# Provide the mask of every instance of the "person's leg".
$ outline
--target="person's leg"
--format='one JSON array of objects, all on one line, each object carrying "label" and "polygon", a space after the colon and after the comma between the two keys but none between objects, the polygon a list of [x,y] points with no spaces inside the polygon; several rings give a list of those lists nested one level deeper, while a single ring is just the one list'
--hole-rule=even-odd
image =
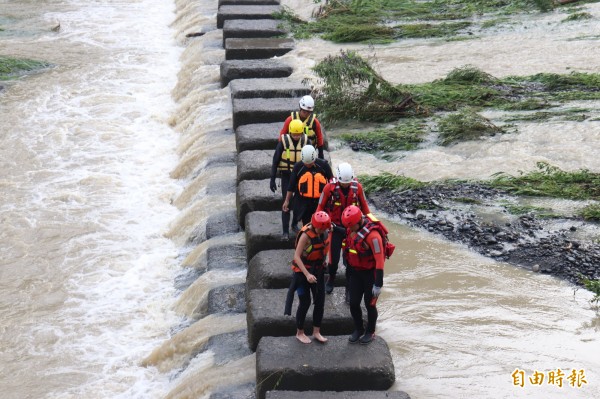
[{"label": "person's leg", "polygon": [[291,313],[294,297],[298,282],[298,278],[297,273],[293,272],[292,271],[292,275],[290,285],[288,289],[284,311],[284,315],[291,315]]},{"label": "person's leg", "polygon": [[376,322],[378,317],[378,312],[376,306],[371,305],[371,301],[373,297],[372,293],[372,289],[375,279],[375,270],[370,270],[365,272],[364,279],[364,295],[365,305],[367,312],[367,326],[366,331],[363,337],[361,337],[360,342],[362,344],[367,344],[371,342],[374,338],[376,326]]},{"label": "person's leg", "polygon": [[362,316],[361,303],[364,292],[363,282],[359,273],[354,273],[353,277],[350,284],[350,311],[354,322],[355,330],[348,340],[352,343],[357,342],[360,336],[364,334],[364,326]]},{"label": "person's leg", "polygon": [[322,343],[327,342],[327,338],[323,337],[320,332],[320,328],[322,321],[324,312],[325,294],[325,282],[324,269],[322,269],[317,272],[317,278],[316,289],[314,292],[313,326],[313,337],[318,341]]},{"label": "person's leg", "polygon": [[308,283],[305,277],[302,273],[296,273],[297,277],[297,286],[296,290],[298,294],[299,301],[299,305],[296,314],[296,320],[297,332],[296,336],[299,341],[303,343],[309,343],[312,341],[304,334],[304,324],[308,310],[310,306],[311,302],[310,288]]},{"label": "person's leg", "polygon": [[338,268],[342,244],[342,242],[345,237],[345,229],[336,226],[333,230],[331,239],[330,258],[330,263],[328,266],[328,277],[325,289],[327,294],[331,294],[334,288],[334,284]]},{"label": "person's leg", "polygon": [[[287,190],[289,183],[290,177],[290,173],[281,173],[281,183],[282,197],[284,201],[287,194]],[[283,234],[289,234],[290,218],[290,211],[286,212],[282,211],[282,224]]]}]

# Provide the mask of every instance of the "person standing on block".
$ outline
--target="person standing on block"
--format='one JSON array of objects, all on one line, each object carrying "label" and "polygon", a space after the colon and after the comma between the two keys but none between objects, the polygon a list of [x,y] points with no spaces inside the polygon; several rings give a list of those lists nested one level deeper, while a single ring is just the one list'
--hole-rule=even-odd
[{"label": "person standing on block", "polygon": [[284,121],[284,124],[280,132],[279,140],[281,141],[283,135],[287,134],[288,130],[288,126],[292,121],[297,119],[303,122],[304,129],[309,139],[309,143],[317,149],[319,158],[324,160],[324,135],[321,124],[314,113],[314,100],[309,94],[301,98],[299,102],[299,110],[292,112],[290,116]]}]

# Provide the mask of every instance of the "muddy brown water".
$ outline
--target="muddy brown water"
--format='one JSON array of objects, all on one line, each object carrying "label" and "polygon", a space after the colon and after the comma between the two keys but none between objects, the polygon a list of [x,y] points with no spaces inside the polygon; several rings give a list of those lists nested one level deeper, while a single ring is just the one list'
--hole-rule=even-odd
[{"label": "muddy brown water", "polygon": [[[191,248],[185,242],[212,211],[234,208],[234,197],[206,195],[206,184],[235,176],[235,169],[224,167],[203,171],[205,158],[234,149],[233,137],[214,137],[208,132],[231,127],[231,109],[228,90],[219,88],[219,64],[224,58],[219,31],[186,42],[184,36],[215,18],[216,2],[207,0],[166,2],[154,0],[88,2],[20,1],[0,0],[0,54],[47,60],[55,65],[52,70],[10,83],[0,95],[0,156],[3,172],[0,178],[1,255],[0,280],[0,388],[3,398],[202,398],[221,388],[254,381],[254,355],[221,364],[211,351],[195,354],[210,336],[246,328],[244,315],[194,317],[211,287],[244,281],[239,272],[208,273],[182,293],[174,287],[174,280],[185,268],[202,262],[207,247],[221,243],[217,238]],[[377,332],[390,344],[397,372],[396,389],[406,391],[413,398],[600,398],[599,319],[587,302],[591,295],[555,279],[482,258],[467,249],[386,219],[398,248],[387,267]],[[442,77],[453,68],[470,62],[497,76],[576,70],[598,72],[597,40],[570,40],[597,31],[600,7],[588,6],[597,19],[564,26],[559,15],[527,18],[519,25],[464,42],[408,41],[377,50],[383,75],[395,82],[420,82]],[[398,172],[418,178],[485,177],[497,171],[529,169],[540,159],[567,169],[584,167],[600,171],[598,122],[555,122],[544,124],[522,124],[519,134],[445,148],[432,147],[411,153],[393,163],[343,149],[332,151],[333,162],[350,161],[358,173]],[[310,74],[309,67],[321,57],[338,51],[338,47],[315,40],[298,43],[298,49],[285,57],[295,62],[297,78]],[[547,375],[541,387],[526,380],[522,388],[511,375],[515,370],[529,376],[536,371]],[[572,387],[567,378],[573,370],[582,371],[587,383]],[[565,375],[563,388],[547,383],[547,378],[560,369]],[[309,0],[289,2],[304,13],[315,5]],[[60,21],[60,33],[50,31]]]}]

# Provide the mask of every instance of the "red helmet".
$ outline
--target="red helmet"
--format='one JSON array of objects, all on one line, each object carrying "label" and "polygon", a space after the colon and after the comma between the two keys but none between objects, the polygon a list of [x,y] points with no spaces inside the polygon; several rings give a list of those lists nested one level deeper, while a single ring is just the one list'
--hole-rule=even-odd
[{"label": "red helmet", "polygon": [[330,217],[327,213],[323,211],[320,211],[313,214],[311,219],[311,223],[314,228],[316,228],[326,230],[330,228],[331,226],[331,221]]},{"label": "red helmet", "polygon": [[343,210],[341,220],[344,227],[349,228],[360,222],[362,218],[363,214],[359,207],[354,205],[350,205]]}]

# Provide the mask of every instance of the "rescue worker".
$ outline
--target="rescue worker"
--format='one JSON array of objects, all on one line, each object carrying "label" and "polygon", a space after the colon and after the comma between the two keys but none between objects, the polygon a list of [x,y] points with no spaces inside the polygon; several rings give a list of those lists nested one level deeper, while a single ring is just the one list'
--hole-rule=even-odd
[{"label": "rescue worker", "polygon": [[294,111],[284,122],[284,124],[280,132],[280,136],[279,140],[281,141],[283,135],[287,134],[289,129],[288,126],[292,120],[298,119],[303,122],[305,131],[309,139],[309,143],[318,149],[318,156],[320,159],[324,159],[324,137],[321,125],[315,114],[313,113],[314,107],[314,100],[309,94],[301,98],[299,102],[299,111]]},{"label": "rescue worker", "polygon": [[297,329],[296,338],[301,342],[306,344],[311,343],[311,339],[304,334],[304,324],[311,301],[311,291],[314,303],[313,314],[313,336],[319,343],[324,343],[328,340],[320,334],[320,328],[323,317],[325,296],[324,287],[324,270],[329,246],[331,222],[329,215],[323,211],[312,214],[311,222],[303,226],[297,236],[294,256],[292,264],[293,279],[289,289],[298,293],[299,303],[296,314],[296,325]]},{"label": "rescue worker", "polygon": [[[272,192],[276,192],[277,188],[276,181],[276,176],[278,173],[281,180],[281,185],[282,199],[285,200],[290,179],[291,172],[295,164],[301,160],[301,150],[307,144],[308,139],[304,131],[304,126],[301,120],[296,119],[289,122],[289,133],[282,136],[282,140],[278,142],[273,157],[270,176],[270,188]],[[289,239],[290,213],[282,210],[282,227],[284,239]],[[292,225],[297,229],[298,218],[292,217]]]},{"label": "rescue worker", "polygon": [[305,145],[301,151],[301,162],[296,163],[293,168],[291,173],[286,195],[282,208],[283,212],[289,212],[289,204],[293,195],[293,206],[294,218],[302,221],[303,225],[310,222],[312,214],[316,211],[321,194],[328,181],[333,178],[333,174],[328,162],[317,157],[317,150],[311,145]]},{"label": "rescue worker", "polygon": [[[328,213],[333,224],[330,253],[329,257],[330,261],[328,265],[328,278],[326,282],[326,293],[331,294],[333,290],[342,248],[342,242],[346,236],[346,229],[343,227],[341,218],[343,210],[350,205],[358,206],[365,215],[371,213],[365,197],[362,186],[355,178],[353,169],[349,163],[340,163],[336,170],[336,178],[327,184],[319,200],[317,211],[324,211]],[[349,284],[351,269],[346,266],[346,278],[345,297],[346,303],[349,303]]]},{"label": "rescue worker", "polygon": [[[383,280],[385,256],[384,237],[387,230],[371,213],[364,217],[359,207],[350,204],[342,213],[342,223],[347,229],[344,252],[348,267],[352,268],[352,277],[350,281],[350,311],[356,328],[349,338],[349,343],[369,344],[374,339],[378,312],[376,306],[376,302],[383,285]],[[362,317],[361,302],[363,298],[367,313],[367,326],[365,331]]]}]

